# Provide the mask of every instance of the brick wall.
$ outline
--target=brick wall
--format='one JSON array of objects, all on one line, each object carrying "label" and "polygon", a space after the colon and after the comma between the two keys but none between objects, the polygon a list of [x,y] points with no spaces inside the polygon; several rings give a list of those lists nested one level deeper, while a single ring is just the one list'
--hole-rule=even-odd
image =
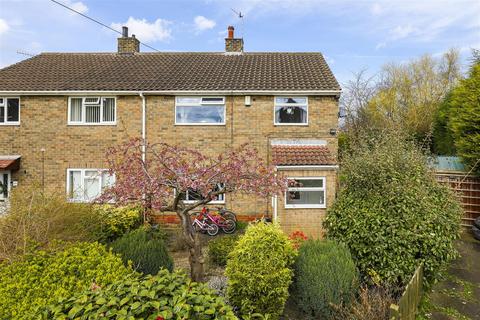
[{"label": "brick wall", "polygon": [[[46,188],[65,193],[66,175],[66,168],[103,168],[105,151],[109,147],[125,141],[130,137],[139,137],[141,133],[141,99],[137,96],[117,96],[117,126],[67,126],[67,96],[31,96],[21,98],[21,126],[0,126],[0,155],[17,154],[22,156],[21,169],[11,177],[23,185],[41,181],[43,154],[40,149],[44,148],[44,171]],[[244,106],[244,96],[226,97],[226,125],[218,126],[189,126],[175,125],[175,98],[171,96],[147,96],[147,139],[151,142],[166,142],[172,144],[181,144],[214,155],[247,142],[257,147],[261,155],[269,161],[269,140],[275,138],[313,138],[326,140],[332,153],[337,154],[337,139],[329,134],[330,129],[337,127],[338,104],[334,97],[309,97],[309,126],[274,126],[273,121],[274,113],[273,96],[252,96],[251,107]],[[266,214],[272,215],[271,200],[237,195],[226,199],[226,207],[243,215],[254,215],[259,217]]]}]

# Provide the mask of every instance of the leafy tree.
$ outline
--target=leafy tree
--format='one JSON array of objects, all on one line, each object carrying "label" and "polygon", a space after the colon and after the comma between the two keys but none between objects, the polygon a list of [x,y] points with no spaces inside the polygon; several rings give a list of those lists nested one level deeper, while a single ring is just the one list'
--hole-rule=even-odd
[{"label": "leafy tree", "polygon": [[[268,166],[260,159],[256,150],[245,145],[222,153],[216,157],[211,157],[190,149],[161,143],[155,144],[145,143],[140,139],[134,139],[126,143],[111,149],[107,154],[107,160],[111,174],[115,174],[116,180],[115,185],[106,191],[99,201],[109,202],[113,200],[118,205],[137,204],[145,208],[148,214],[151,209],[163,212],[175,212],[181,221],[182,229],[186,244],[189,248],[191,273],[193,281],[202,281],[204,273],[204,260],[198,235],[192,225],[191,212],[196,208],[207,204],[222,194],[240,193],[253,194],[265,197],[282,192],[287,184],[276,172],[273,166]],[[201,199],[197,200],[193,203],[185,203],[182,199],[188,191],[193,191],[201,195]]]},{"label": "leafy tree", "polygon": [[450,115],[449,128],[453,133],[455,140],[455,146],[459,155],[467,166],[478,175],[480,175],[480,63],[478,62],[472,66],[468,77],[460,82],[460,84],[451,92],[451,98],[448,102],[450,107]]},{"label": "leafy tree", "polygon": [[341,186],[338,198],[328,212],[325,223],[328,237],[342,242],[348,246],[363,279],[368,282],[392,285],[403,285],[409,280],[419,263],[424,262],[425,277],[429,281],[433,281],[438,274],[439,269],[456,256],[454,241],[459,234],[462,210],[458,202],[447,188],[436,181],[428,166],[428,160],[410,139],[396,130],[376,137],[369,136],[352,143],[351,153],[344,157],[340,178]]},{"label": "leafy tree", "polygon": [[449,128],[449,124],[451,111],[451,94],[449,94],[443,103],[439,107],[436,114],[435,119],[433,132],[432,147],[432,153],[439,155],[452,156],[456,155],[455,143],[452,130]]}]

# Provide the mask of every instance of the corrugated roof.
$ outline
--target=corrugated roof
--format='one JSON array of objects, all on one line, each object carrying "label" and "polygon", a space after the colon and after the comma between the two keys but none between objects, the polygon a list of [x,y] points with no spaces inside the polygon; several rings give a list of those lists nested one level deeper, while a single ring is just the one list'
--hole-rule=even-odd
[{"label": "corrugated roof", "polygon": [[326,146],[320,145],[272,145],[272,162],[276,165],[331,165],[336,164],[335,160]]},{"label": "corrugated roof", "polygon": [[177,52],[120,54],[114,53],[44,53],[0,70],[0,91],[148,91],[187,91],[191,90],[220,91],[234,90],[239,91],[269,90],[274,91],[335,91],[340,89],[339,85],[321,53],[245,53],[241,54]]}]

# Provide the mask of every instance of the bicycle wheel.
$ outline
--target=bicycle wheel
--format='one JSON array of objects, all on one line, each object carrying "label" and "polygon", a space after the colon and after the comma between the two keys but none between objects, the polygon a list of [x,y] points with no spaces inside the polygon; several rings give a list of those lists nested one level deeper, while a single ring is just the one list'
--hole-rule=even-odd
[{"label": "bicycle wheel", "polygon": [[209,224],[207,230],[208,235],[213,236],[217,235],[219,231],[219,227],[215,224],[211,223],[213,224]]},{"label": "bicycle wheel", "polygon": [[236,214],[234,212],[225,210],[225,211],[222,212],[222,216],[226,219],[228,219],[232,220],[236,222],[237,220]]},{"label": "bicycle wheel", "polygon": [[230,219],[226,219],[223,223],[222,229],[224,233],[229,234],[233,233],[236,229],[236,223],[235,221]]}]

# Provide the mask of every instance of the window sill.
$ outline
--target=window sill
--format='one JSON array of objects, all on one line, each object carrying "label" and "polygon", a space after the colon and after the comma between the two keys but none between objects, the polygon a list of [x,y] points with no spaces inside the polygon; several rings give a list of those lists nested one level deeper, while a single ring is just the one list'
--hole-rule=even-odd
[{"label": "window sill", "polygon": [[20,126],[20,122],[8,122],[6,123],[0,123],[0,126]]},{"label": "window sill", "polygon": [[[217,204],[225,204],[225,203],[224,199],[223,201],[211,201],[208,203],[204,205]],[[183,201],[184,204],[193,204],[197,201],[193,201],[189,200],[190,201]]]},{"label": "window sill", "polygon": [[326,209],[326,205],[285,205],[285,209]]},{"label": "window sill", "polygon": [[67,123],[67,126],[115,126],[117,125],[116,121],[115,123]]},{"label": "window sill", "polygon": [[224,126],[227,124],[225,123],[175,123],[175,126]]},{"label": "window sill", "polygon": [[306,123],[274,123],[274,126],[307,126],[310,124]]}]

